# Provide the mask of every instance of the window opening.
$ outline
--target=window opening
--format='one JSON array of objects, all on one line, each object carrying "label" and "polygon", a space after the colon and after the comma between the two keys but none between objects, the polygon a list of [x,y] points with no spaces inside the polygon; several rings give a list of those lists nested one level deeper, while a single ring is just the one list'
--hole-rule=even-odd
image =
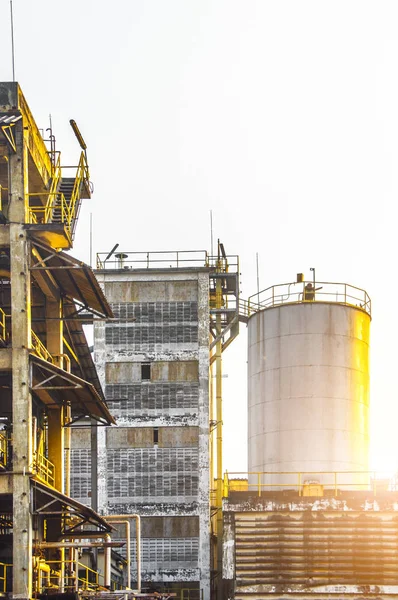
[{"label": "window opening", "polygon": [[141,379],[144,380],[150,380],[151,378],[151,365],[149,364],[141,364]]}]

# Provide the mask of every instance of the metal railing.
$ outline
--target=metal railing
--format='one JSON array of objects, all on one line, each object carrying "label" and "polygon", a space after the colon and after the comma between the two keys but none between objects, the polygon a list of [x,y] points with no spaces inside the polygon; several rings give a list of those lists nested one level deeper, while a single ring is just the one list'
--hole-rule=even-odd
[{"label": "metal railing", "polygon": [[6,318],[7,316],[2,308],[0,308],[0,337],[5,343],[7,340]]},{"label": "metal railing", "polygon": [[12,567],[12,565],[1,562],[0,563],[0,593],[6,594],[7,590],[7,578],[8,572]]},{"label": "metal railing", "polygon": [[[50,189],[48,193],[42,192],[28,194],[29,198],[48,196],[45,205],[29,206],[30,222],[31,224],[59,222],[64,224],[71,238],[73,239],[80,206],[81,191],[83,186],[90,196],[89,173],[89,169],[85,153],[81,152],[79,162],[77,166],[61,166],[60,152],[55,152],[56,159],[53,165],[53,175]],[[69,201],[59,189],[62,179],[62,169],[76,169],[74,184]]]},{"label": "metal railing", "polygon": [[288,283],[272,286],[250,296],[247,301],[240,300],[240,311],[242,315],[248,317],[257,312],[272,307],[287,304],[323,302],[341,304],[362,309],[370,315],[371,313],[371,299],[365,290],[345,283],[319,282],[306,281],[298,283]]},{"label": "metal railing", "polygon": [[64,575],[63,588],[67,591],[92,591],[107,590],[104,586],[104,576],[83,563],[75,560],[54,561],[46,561],[45,565],[48,572],[46,577],[47,585],[37,585],[37,592],[44,592],[48,588],[54,590],[61,587],[61,575],[60,566],[62,563]]},{"label": "metal railing", "polygon": [[55,478],[55,467],[53,463],[42,454],[36,452],[33,456],[33,469],[37,477],[48,485],[54,488]]},{"label": "metal railing", "polygon": [[311,486],[332,490],[335,496],[345,489],[354,490],[370,491],[375,495],[385,490],[394,491],[398,489],[398,482],[395,474],[389,473],[382,473],[375,471],[301,471],[259,472],[225,472],[223,484],[223,497],[227,498],[235,486],[236,478],[247,480],[247,491],[261,496],[263,491],[273,491],[281,489],[287,489],[296,491],[300,497]]},{"label": "metal railing", "polygon": [[0,433],[0,467],[5,468],[7,464],[7,440],[6,436]]},{"label": "metal railing", "polygon": [[127,268],[138,269],[161,268],[205,267],[208,267],[208,256],[206,250],[181,251],[177,251],[127,252],[117,252],[108,258],[109,253],[102,252],[96,254],[96,261],[97,269],[120,269]]},{"label": "metal railing", "polygon": [[39,338],[34,332],[32,329],[31,333],[32,337],[32,343],[31,341],[32,348],[38,356],[44,360],[48,361],[46,362],[54,363],[54,361],[53,357],[44,345]]}]

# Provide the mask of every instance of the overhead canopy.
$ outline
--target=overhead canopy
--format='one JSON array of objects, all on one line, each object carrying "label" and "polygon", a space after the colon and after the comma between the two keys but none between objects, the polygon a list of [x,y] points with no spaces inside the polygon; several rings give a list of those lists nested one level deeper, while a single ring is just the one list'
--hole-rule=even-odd
[{"label": "overhead canopy", "polygon": [[[84,531],[88,536],[90,532],[111,532],[114,528],[103,518],[92,509],[65,495],[58,491],[43,484],[36,480],[32,481],[34,505],[34,510],[35,514],[48,515],[57,515],[64,516],[67,512],[67,523],[64,523],[62,534],[70,533],[72,535]],[[87,525],[92,525],[95,529],[87,530]]]},{"label": "overhead canopy", "polygon": [[114,419],[95,388],[92,384],[32,354],[30,358],[33,369],[32,391],[38,396],[43,403],[49,406],[57,404],[60,405],[64,402],[70,402],[72,411],[73,422],[79,420],[86,418],[93,418],[101,423],[105,425],[115,424]]},{"label": "overhead canopy", "polygon": [[112,310],[106,299],[102,290],[91,268],[86,264],[63,252],[57,251],[47,245],[34,241],[33,246],[36,252],[33,252],[31,269],[33,276],[36,271],[45,271],[51,274],[63,295],[75,301],[80,304],[82,308],[95,314],[96,316],[104,318],[113,318]]}]

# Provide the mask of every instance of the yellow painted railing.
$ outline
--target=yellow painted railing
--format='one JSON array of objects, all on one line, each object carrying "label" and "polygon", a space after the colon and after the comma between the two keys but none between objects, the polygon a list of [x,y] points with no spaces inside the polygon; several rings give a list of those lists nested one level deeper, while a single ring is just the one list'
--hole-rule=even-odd
[{"label": "yellow painted railing", "polygon": [[89,183],[89,171],[85,153],[81,152],[76,174],[74,185],[70,201],[69,207],[71,218],[69,225],[71,235],[73,238],[76,220],[77,219],[80,205],[81,192],[83,185],[90,196]]},{"label": "yellow painted railing", "polygon": [[[335,496],[345,489],[354,490],[366,490],[371,491],[376,495],[383,490],[398,490],[398,481],[394,475],[372,471],[307,471],[303,472],[289,471],[275,472],[224,472],[223,497],[228,497],[231,491],[249,491],[261,497],[263,491],[272,491],[286,489],[295,491],[302,497],[310,487],[324,489],[332,490]],[[237,481],[243,482],[237,487]]]},{"label": "yellow painted railing", "polygon": [[4,468],[6,467],[7,463],[7,440],[6,436],[0,433],[0,466]]},{"label": "yellow painted railing", "polygon": [[295,282],[277,285],[270,287],[250,296],[247,301],[240,300],[240,314],[247,317],[261,310],[286,304],[324,302],[341,304],[359,308],[371,315],[371,299],[365,290],[356,287],[345,283],[304,281],[302,282]]},{"label": "yellow painted railing", "polygon": [[34,453],[33,468],[36,473],[37,477],[47,484],[53,487],[55,482],[55,467],[53,463],[47,459],[43,454],[35,452],[37,453]]},{"label": "yellow painted railing", "polygon": [[6,315],[4,311],[0,307],[0,337],[5,343],[7,339],[6,322]]},{"label": "yellow painted railing", "polygon": [[32,329],[31,335],[32,333],[32,348],[39,357],[51,363],[54,363],[54,360],[52,356],[36,334],[35,334]]},{"label": "yellow painted railing", "polygon": [[59,191],[62,180],[62,169],[60,160],[60,153],[56,152],[56,160],[53,166],[53,175],[50,189],[48,193],[33,193],[29,194],[29,198],[48,196],[46,205],[30,206],[30,223],[37,224],[42,223],[44,224],[54,222],[56,219],[63,224],[64,224],[70,236],[73,238],[75,226],[79,211],[82,188],[90,195],[89,178],[89,170],[85,153],[82,151],[77,167],[63,167],[76,169],[74,184],[71,194],[71,198],[68,200],[63,193]]},{"label": "yellow painted railing", "polygon": [[[62,564],[64,568],[65,577],[64,582],[64,587],[65,591],[92,591],[105,590],[104,583],[104,577],[83,563],[72,560],[65,560]],[[49,587],[54,589],[59,587],[60,583],[60,575],[59,568],[62,562],[58,561],[46,561],[46,564],[49,568],[49,573],[47,579]],[[39,593],[45,589],[38,589]]]},{"label": "yellow painted railing", "polygon": [[2,562],[0,562],[0,593],[6,593],[7,589],[7,572],[12,566],[11,564],[7,564]]}]

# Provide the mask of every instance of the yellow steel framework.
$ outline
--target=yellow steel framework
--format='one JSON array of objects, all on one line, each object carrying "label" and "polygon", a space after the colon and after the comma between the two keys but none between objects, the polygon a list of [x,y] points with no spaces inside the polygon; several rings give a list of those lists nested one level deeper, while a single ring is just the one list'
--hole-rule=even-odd
[{"label": "yellow steel framework", "polygon": [[[222,365],[222,353],[236,337],[239,332],[239,261],[237,256],[226,256],[223,244],[218,241],[217,256],[208,258],[208,265],[211,269],[210,276],[209,310],[210,314],[210,435],[210,474],[212,517],[212,531],[216,538],[215,556],[213,566],[214,577],[213,586],[219,599],[223,598],[222,581],[222,542],[223,522],[222,509],[223,487],[223,456],[222,451],[223,429]],[[213,382],[215,379],[215,395]],[[216,486],[214,491],[214,481]]]},{"label": "yellow steel framework", "polygon": [[[51,135],[51,149],[47,146],[34,120],[18,83],[1,83],[0,134],[0,163],[0,369],[1,387],[0,416],[1,420],[0,439],[0,544],[3,550],[0,565],[0,593],[11,593],[13,597],[32,598],[35,593],[63,592],[74,569],[73,590],[101,587],[96,575],[78,563],[77,549],[88,545],[81,541],[82,530],[87,538],[94,535],[104,538],[113,528],[93,511],[65,495],[68,484],[68,472],[64,473],[66,430],[74,420],[97,418],[108,424],[114,422],[106,406],[78,315],[77,303],[102,318],[112,317],[112,313],[89,266],[59,252],[61,248],[71,249],[82,198],[90,197],[89,171],[85,145],[76,124],[72,125],[82,150],[77,165],[64,167]],[[71,559],[60,541],[66,534],[74,545]],[[106,545],[103,539],[98,546]]]}]

